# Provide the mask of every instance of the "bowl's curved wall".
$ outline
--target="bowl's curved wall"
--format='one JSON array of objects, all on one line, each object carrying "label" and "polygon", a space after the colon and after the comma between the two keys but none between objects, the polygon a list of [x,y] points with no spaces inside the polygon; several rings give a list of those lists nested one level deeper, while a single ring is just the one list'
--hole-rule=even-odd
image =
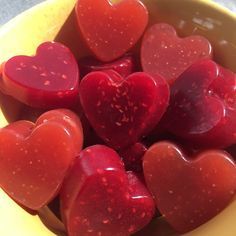
[{"label": "bowl's curved wall", "polygon": [[[183,36],[193,34],[198,34],[203,35],[209,39],[213,45],[215,58],[220,63],[236,72],[236,30],[236,16],[230,12],[209,1],[199,0],[143,0],[149,9],[151,18],[149,24],[157,22],[166,22],[175,26],[179,34]],[[42,42],[55,39],[64,43],[72,49],[77,57],[88,53],[84,47],[79,35],[74,35],[75,20],[72,10],[76,0],[47,0],[47,1],[34,7],[12,20],[0,29],[0,64],[14,55],[24,54],[29,55],[34,54],[36,47]],[[37,230],[37,236],[51,236],[53,234],[46,230],[37,217],[32,216],[25,212],[15,204],[0,190],[0,206],[5,205],[7,208],[1,208],[0,219],[0,235],[9,236],[16,235],[33,236]],[[236,224],[234,223],[236,218],[236,201],[235,201],[220,214],[209,222],[190,233],[185,236],[236,236]],[[22,108],[16,101],[10,102],[3,102],[4,98],[1,101],[6,116],[16,116],[12,118],[17,120],[17,115],[22,112]],[[143,235],[156,235],[158,231],[157,225],[163,225],[154,221],[151,228],[144,231]],[[0,109],[0,127],[4,127],[7,123]],[[19,225],[15,222],[21,222],[22,218],[25,222]]]}]

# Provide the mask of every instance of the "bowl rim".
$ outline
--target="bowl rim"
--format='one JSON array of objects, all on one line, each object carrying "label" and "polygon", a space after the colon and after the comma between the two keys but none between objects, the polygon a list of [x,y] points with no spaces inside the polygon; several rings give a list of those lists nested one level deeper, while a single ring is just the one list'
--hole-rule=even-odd
[{"label": "bowl rim", "polygon": [[[236,24],[236,13],[232,11],[224,6],[223,6],[218,3],[211,0],[183,0],[187,2],[192,2],[193,4],[197,4],[202,5],[207,8],[211,8],[211,10],[214,10],[218,12],[231,20],[235,22],[235,26]],[[43,1],[20,13],[4,24],[0,26],[0,35],[5,33],[4,31],[6,28],[8,24],[12,24],[13,23],[22,17],[22,15],[26,14],[26,12],[29,12],[33,10],[39,6],[40,5],[46,3],[44,2],[49,2],[52,0],[45,0],[47,1]],[[236,201],[235,199],[234,201]]]},{"label": "bowl rim", "polygon": [[232,19],[236,24],[236,12],[235,12],[224,6],[219,3],[212,0],[184,0],[187,2],[193,2],[198,4],[202,4],[206,6],[204,7],[208,7],[213,8],[221,13],[221,14],[226,15]]},{"label": "bowl rim", "polygon": [[236,13],[228,8],[222,5],[221,5],[218,3],[211,0],[209,2],[209,0],[206,2],[204,3],[212,6],[216,8],[217,10],[222,12],[222,14],[226,14],[230,16],[233,20],[236,20]]}]

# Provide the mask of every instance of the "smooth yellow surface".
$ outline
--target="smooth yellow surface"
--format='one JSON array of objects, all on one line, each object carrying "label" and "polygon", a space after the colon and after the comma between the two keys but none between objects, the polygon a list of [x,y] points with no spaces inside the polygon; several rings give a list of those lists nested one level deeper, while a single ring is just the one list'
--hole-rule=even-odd
[{"label": "smooth yellow surface", "polygon": [[62,26],[71,12],[75,4],[76,0],[48,0],[34,7],[13,19],[1,28],[0,33],[0,63],[8,59],[13,56],[18,55],[31,55],[35,53],[35,50],[39,44],[45,41],[53,40],[60,30]]},{"label": "smooth yellow surface", "polygon": [[190,233],[189,233],[184,236],[235,236],[236,234],[236,225],[235,221],[236,217],[236,201],[235,201],[221,213],[216,217],[208,222],[204,225],[195,230]]},{"label": "smooth yellow surface", "polygon": [[[159,22],[166,22],[171,24],[176,27],[178,33],[182,36],[193,34],[198,34],[206,36],[213,44],[215,57],[218,62],[236,72],[236,17],[229,11],[213,3],[209,0],[143,0],[150,12],[150,25]],[[60,39],[64,42],[65,37],[56,37],[62,26],[66,20],[64,28],[70,40],[70,35],[75,31],[73,21],[66,21],[72,10],[76,0],[49,0],[27,11],[11,21],[1,28],[0,33],[0,64],[11,56],[20,54],[29,55],[34,54],[37,47],[41,42],[54,39],[55,37],[60,41]],[[37,216],[32,216],[23,210],[11,200],[0,189],[0,236],[51,236],[53,235],[41,222]],[[185,236],[236,236],[236,201],[235,201],[216,217],[202,226],[190,233]],[[155,227],[155,221],[150,229],[145,230],[144,236],[156,235],[156,233],[161,231],[157,229],[161,224]],[[78,42],[68,40],[69,46],[73,49],[78,49]],[[6,124],[0,112],[0,127]],[[81,51],[76,50],[76,56],[81,55]],[[165,236],[174,235],[168,232]],[[170,232],[171,230],[165,231]]]},{"label": "smooth yellow surface", "polygon": [[52,233],[43,225],[38,216],[34,216],[28,213],[21,208],[13,201],[0,189],[0,235],[3,236],[56,236]]}]

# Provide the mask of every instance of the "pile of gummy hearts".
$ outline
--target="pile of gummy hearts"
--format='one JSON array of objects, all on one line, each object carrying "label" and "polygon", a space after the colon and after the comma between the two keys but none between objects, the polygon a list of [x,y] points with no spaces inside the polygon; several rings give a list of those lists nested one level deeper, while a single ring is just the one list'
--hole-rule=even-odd
[{"label": "pile of gummy hearts", "polygon": [[[50,203],[58,195],[60,199],[61,216],[69,236],[112,236],[128,236],[140,230],[159,214],[179,233],[188,232],[206,222],[220,212],[233,200],[236,190],[236,170],[234,161],[236,137],[236,74],[213,61],[213,50],[209,41],[203,37],[194,35],[184,38],[180,38],[173,27],[164,23],[157,23],[147,28],[148,12],[144,4],[137,0],[125,0],[117,4],[112,4],[107,0],[80,0],[76,6],[78,28],[93,56],[82,58],[77,62],[70,49],[58,42],[45,42],[39,46],[35,56],[16,56],[3,63],[0,85],[1,93],[10,96],[34,110],[45,111],[34,120],[21,120],[11,123],[0,130],[0,187],[16,202],[29,209],[38,210]],[[139,53],[133,53],[134,46]]]}]

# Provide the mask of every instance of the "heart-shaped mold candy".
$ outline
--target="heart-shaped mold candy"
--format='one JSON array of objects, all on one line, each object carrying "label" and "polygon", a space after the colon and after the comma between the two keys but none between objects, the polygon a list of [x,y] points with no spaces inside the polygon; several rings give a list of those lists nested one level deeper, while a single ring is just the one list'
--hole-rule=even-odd
[{"label": "heart-shaped mold candy", "polygon": [[165,78],[171,85],[175,80],[181,74],[190,66],[197,61],[201,59],[212,58],[212,48],[210,43],[205,37],[193,35],[185,38],[179,38],[175,30],[172,26],[165,23],[160,23],[154,25],[147,30],[143,38],[141,50],[141,60],[143,71],[153,75],[159,74]]},{"label": "heart-shaped mold candy", "polygon": [[77,155],[82,150],[84,137],[83,136],[83,130],[80,118],[73,112],[71,110],[65,109],[56,109],[44,113],[38,118],[36,122],[36,126],[48,122],[57,122],[63,125],[67,130],[70,135],[73,136],[73,140]]},{"label": "heart-shaped mold candy", "polygon": [[68,170],[81,148],[82,142],[82,132],[81,125],[79,121],[72,112],[65,110],[55,110],[42,115],[35,124],[28,121],[19,121],[11,124],[0,130],[0,170],[0,185],[7,194],[17,202],[28,208],[36,210],[46,205],[58,192]]},{"label": "heart-shaped mold candy", "polygon": [[158,76],[154,78],[145,73],[141,72],[134,73],[123,79],[117,72],[110,70],[109,71],[97,72],[92,72],[85,76],[80,85],[80,101],[86,116],[97,134],[110,146],[116,149],[124,148],[138,141],[142,136],[147,134],[159,121],[166,110],[169,100],[169,89],[168,85],[162,77]]},{"label": "heart-shaped mold candy", "polygon": [[139,230],[150,222],[155,212],[154,202],[151,196],[148,192],[145,186],[133,172],[125,172],[123,165],[117,153],[108,147],[100,145],[96,145],[85,149],[81,152],[64,183],[61,193],[61,204],[62,214],[67,227],[69,236],[76,235],[108,236],[112,235],[117,236],[128,236]]},{"label": "heart-shaped mold candy", "polygon": [[148,11],[141,1],[137,0],[130,0],[120,1],[117,3],[112,3],[108,0],[79,0],[76,6],[76,14],[79,27],[84,39],[90,49],[96,56],[96,57],[102,61],[111,61],[116,59],[125,54],[128,50],[134,46],[144,31],[148,21]]},{"label": "heart-shaped mold candy", "polygon": [[229,204],[236,192],[236,171],[235,164],[227,152],[220,150],[208,150],[197,154],[188,159],[180,148],[174,144],[166,141],[157,143],[150,147],[145,154],[143,163],[145,179],[148,187],[153,194],[158,208],[172,227],[181,233],[187,232],[197,227],[206,222],[216,215]]},{"label": "heart-shaped mold candy", "polygon": [[1,84],[0,88],[2,92],[11,96],[25,104],[33,107],[44,108],[72,107],[78,100],[79,70],[76,60],[70,50],[62,44],[54,42],[47,42],[40,45],[37,50],[36,55],[32,57],[26,56],[16,56],[8,60],[3,66],[3,71]]},{"label": "heart-shaped mold candy", "polygon": [[183,138],[189,145],[193,145],[197,147],[220,147],[220,148],[229,146],[236,143],[236,76],[233,72],[221,67],[211,60],[204,60],[194,64],[179,77],[171,87],[171,95],[170,104],[163,120],[163,125],[172,133],[179,137]]}]

